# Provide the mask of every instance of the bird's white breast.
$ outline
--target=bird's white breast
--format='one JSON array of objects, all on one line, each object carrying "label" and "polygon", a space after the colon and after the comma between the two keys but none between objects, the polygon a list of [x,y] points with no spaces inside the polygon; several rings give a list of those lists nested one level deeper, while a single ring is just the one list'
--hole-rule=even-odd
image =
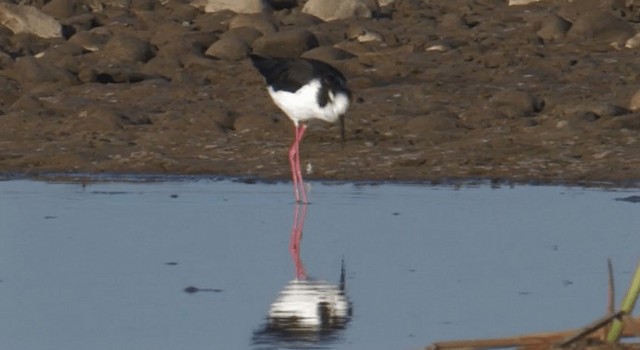
[{"label": "bird's white breast", "polygon": [[[283,320],[295,320],[298,327],[319,327],[323,326],[323,322],[336,323],[342,323],[346,322],[349,315],[350,303],[342,290],[337,286],[321,281],[294,280],[288,283],[277,299],[271,306],[268,317],[274,321]],[[324,303],[327,309],[329,320],[322,320],[323,315],[319,314],[319,308],[320,303]]]},{"label": "bird's white breast", "polygon": [[318,104],[318,94],[321,88],[321,83],[319,79],[314,79],[299,89],[295,92],[290,92],[282,90],[275,91],[272,87],[268,87],[268,92],[277,106],[286,113],[289,118],[293,120],[296,125],[301,122],[316,118],[330,122],[335,122],[339,116],[345,113],[349,105],[349,97],[344,93],[330,94],[328,103],[322,107]]}]

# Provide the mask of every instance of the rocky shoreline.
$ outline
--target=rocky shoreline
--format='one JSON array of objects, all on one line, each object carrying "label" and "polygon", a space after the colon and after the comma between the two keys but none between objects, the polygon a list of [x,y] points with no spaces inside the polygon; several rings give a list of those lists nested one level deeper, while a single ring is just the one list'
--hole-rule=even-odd
[{"label": "rocky shoreline", "polygon": [[[327,61],[346,74],[355,97],[347,116],[347,145],[341,150],[337,125],[311,124],[301,151],[307,178],[331,180],[440,181],[477,178],[501,181],[583,183],[599,181],[622,184],[635,183],[640,177],[640,97],[636,96],[640,83],[640,63],[636,35],[640,28],[640,7],[628,1],[541,1],[512,7],[505,1],[477,0],[434,1],[402,0],[380,2],[357,0],[346,10],[330,4],[311,12],[309,3],[246,1],[247,9],[220,10],[226,1],[36,0],[2,4],[0,11],[0,152],[0,174],[179,174],[271,179],[288,179],[287,149],[292,139],[292,124],[271,102],[261,79],[247,58],[250,52],[274,56],[305,56]],[[21,20],[33,15],[38,21]]]}]

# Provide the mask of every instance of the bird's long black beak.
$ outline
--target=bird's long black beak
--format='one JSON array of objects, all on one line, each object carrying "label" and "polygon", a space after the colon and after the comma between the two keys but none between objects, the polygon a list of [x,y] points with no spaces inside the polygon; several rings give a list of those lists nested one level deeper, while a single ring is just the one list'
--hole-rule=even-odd
[{"label": "bird's long black beak", "polygon": [[343,291],[345,290],[346,280],[346,272],[344,259],[343,257],[341,264],[340,284],[339,287],[341,291]]},{"label": "bird's long black beak", "polygon": [[340,115],[339,118],[340,128],[341,146],[343,150],[345,146],[345,126],[344,115]]}]

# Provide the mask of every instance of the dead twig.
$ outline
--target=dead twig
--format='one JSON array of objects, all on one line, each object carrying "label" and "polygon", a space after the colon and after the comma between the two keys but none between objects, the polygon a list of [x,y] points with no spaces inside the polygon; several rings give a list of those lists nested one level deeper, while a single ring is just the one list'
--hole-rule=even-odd
[{"label": "dead twig", "polygon": [[640,323],[639,323],[633,318],[629,315],[624,315],[623,318],[623,323],[624,327],[627,331],[626,333],[627,335],[631,334],[636,337],[640,339]]},{"label": "dead twig", "polygon": [[433,350],[460,349],[492,349],[531,346],[549,346],[564,338],[571,333],[567,332],[565,333],[540,333],[529,335],[512,337],[488,339],[463,340],[457,341],[447,341],[434,343],[426,349]]},{"label": "dead twig", "polygon": [[[583,339],[597,340],[601,338],[603,334],[606,334],[602,328],[598,328],[596,324],[618,319],[615,317],[620,317],[623,319],[624,329],[622,333],[622,337],[628,337],[637,336],[640,329],[640,319],[630,317],[619,310],[618,312],[600,319],[583,329],[554,332],[547,332],[530,334],[511,337],[488,339],[458,340],[437,342],[426,348],[428,350],[476,349],[493,349],[517,347],[551,347],[559,343],[563,344],[580,334],[588,330],[583,337]],[[596,328],[592,331],[591,332],[591,328]]]},{"label": "dead twig", "polygon": [[558,344],[558,346],[563,347],[569,346],[579,340],[583,339],[590,334],[602,328],[608,324],[615,319],[620,319],[624,314],[623,310],[618,312],[610,314],[595,321],[590,324],[575,334],[563,341]]}]

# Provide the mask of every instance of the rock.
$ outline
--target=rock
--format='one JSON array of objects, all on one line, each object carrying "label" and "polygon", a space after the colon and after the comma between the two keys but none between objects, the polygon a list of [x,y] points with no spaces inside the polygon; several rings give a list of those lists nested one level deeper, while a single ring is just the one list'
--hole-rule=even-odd
[{"label": "rock", "polygon": [[85,0],[85,3],[91,8],[93,12],[100,12],[105,10],[109,8],[128,8],[131,4],[131,0]]},{"label": "rock", "polygon": [[626,7],[625,1],[630,4],[633,1],[621,0],[582,0],[578,1],[572,0],[564,0],[556,2],[557,6],[553,9],[558,15],[573,23],[581,16],[596,11],[603,11],[611,14],[615,14],[625,18],[631,21],[631,11],[625,11],[626,13],[617,12]]},{"label": "rock", "polygon": [[357,39],[358,37],[366,32],[366,28],[363,26],[359,24],[350,24],[346,29],[345,34],[348,39],[353,40]]},{"label": "rock", "polygon": [[[207,57],[202,53],[191,51],[180,57],[181,67],[194,71],[210,69],[217,64],[216,62]],[[216,79],[211,79],[205,74],[198,74],[197,79],[192,81],[192,83],[199,84],[208,84]]]},{"label": "rock", "polygon": [[257,15],[240,14],[231,19],[229,23],[229,29],[232,29],[246,27],[253,28],[257,30],[264,35],[269,34],[275,33],[277,31],[277,27],[275,23],[270,19],[260,15],[256,16]]},{"label": "rock", "polygon": [[108,40],[102,51],[103,56],[110,61],[141,62],[145,62],[153,57],[150,44],[146,41],[133,36],[125,35],[115,35]]},{"label": "rock", "polygon": [[100,133],[117,131],[124,128],[125,125],[131,124],[127,115],[122,112],[113,110],[112,108],[96,105],[89,105],[70,116],[69,131],[72,132],[79,130],[88,133]]},{"label": "rock", "polygon": [[261,32],[254,28],[250,27],[237,27],[230,30],[221,35],[220,39],[228,37],[239,40],[245,43],[250,46],[254,41],[263,36]]},{"label": "rock", "polygon": [[110,64],[107,66],[98,67],[87,71],[86,69],[79,72],[80,79],[84,81],[96,82],[104,84],[119,83],[138,83],[143,81],[161,79],[159,80],[165,79],[157,73],[148,73],[140,71],[139,66],[134,63],[122,63],[118,64]]},{"label": "rock", "polygon": [[637,90],[632,97],[630,102],[629,109],[633,111],[636,111],[640,109],[640,90]]},{"label": "rock", "polygon": [[94,52],[100,50],[105,46],[109,39],[109,36],[105,34],[100,34],[93,31],[84,31],[76,34],[72,36],[69,40],[69,42],[80,46],[88,51]]},{"label": "rock", "polygon": [[556,15],[551,15],[542,20],[541,27],[536,33],[545,43],[556,42],[563,40],[573,24],[563,18]]},{"label": "rock", "polygon": [[78,73],[77,74],[78,79],[83,83],[89,83],[98,81],[97,77],[98,77],[97,71],[95,69],[86,67],[81,69],[80,69]]},{"label": "rock", "polygon": [[632,49],[636,48],[640,46],[640,33],[639,33],[628,39],[624,46],[627,48]]},{"label": "rock", "polygon": [[0,23],[8,28],[14,33],[29,33],[42,38],[58,38],[62,37],[62,25],[52,17],[32,6],[23,6],[6,3],[0,3]]},{"label": "rock", "polygon": [[49,63],[39,61],[39,60],[32,56],[24,56],[17,59],[12,70],[15,74],[14,79],[23,83],[31,84],[32,83],[59,82],[68,85],[79,83],[77,77],[68,71]]},{"label": "rock", "polygon": [[55,18],[55,19],[62,20],[66,18],[72,17],[80,6],[79,1],[69,0],[52,0],[44,5],[41,10],[45,13]]},{"label": "rock", "polygon": [[627,114],[630,112],[627,108],[610,103],[606,102],[595,102],[583,104],[583,108],[586,107],[588,111],[595,114],[599,117],[615,117]]},{"label": "rock", "polygon": [[616,117],[630,113],[628,109],[608,102],[598,101],[587,102],[583,101],[571,101],[555,106],[552,111],[555,114],[560,116],[564,119],[574,122],[593,122],[602,118],[609,119],[612,117]]},{"label": "rock", "polygon": [[193,0],[191,5],[199,8],[203,8],[205,12],[209,13],[229,10],[238,13],[258,13],[266,11],[270,9],[270,6],[263,0]]},{"label": "rock", "polygon": [[14,111],[24,111],[31,112],[40,111],[44,108],[42,102],[33,96],[29,94],[23,94],[18,98],[9,106],[9,110]]},{"label": "rock", "polygon": [[89,106],[85,109],[81,110],[70,124],[71,130],[82,130],[89,133],[96,133],[111,132],[119,130],[124,127],[123,119],[124,115],[111,109],[100,106]]},{"label": "rock", "polygon": [[158,48],[157,54],[143,66],[144,70],[150,73],[159,73],[165,76],[180,80],[183,75],[180,71],[183,68],[195,63],[202,64],[212,63],[210,59],[202,54],[220,37],[213,33],[192,31],[188,32],[182,31],[178,28],[168,36],[157,35],[152,38],[152,44]]},{"label": "rock", "polygon": [[187,32],[180,36],[179,40],[181,40],[186,44],[202,51],[203,49],[208,47],[220,38],[215,33],[207,32]]},{"label": "rock", "polygon": [[[23,33],[9,35],[11,40],[4,43],[8,43],[8,46],[12,48],[10,52],[19,52],[26,56],[31,55],[36,55],[46,50],[53,43],[52,39],[39,38],[31,34]],[[60,40],[58,39],[53,39],[54,40]]]},{"label": "rock", "polygon": [[357,37],[357,41],[361,43],[377,41],[377,42],[381,42],[384,41],[382,36],[381,34],[374,31],[366,30],[363,34]]},{"label": "rock", "polygon": [[247,43],[235,37],[231,36],[226,36],[217,41],[210,46],[205,53],[205,55],[212,57],[233,61],[242,59],[247,57],[250,48]]},{"label": "rock", "polygon": [[[167,18],[159,13],[159,11],[143,10],[139,10],[141,11],[136,11],[134,16],[127,15],[128,18],[123,21],[128,24],[133,28],[139,29],[148,28],[157,28],[166,23],[167,23]],[[186,20],[186,22],[176,22],[183,26],[196,17]]]},{"label": "rock", "polygon": [[2,70],[6,69],[11,65],[14,63],[13,58],[7,53],[0,51],[0,70]]},{"label": "rock", "polygon": [[618,130],[622,129],[635,130],[640,130],[640,114],[634,113],[635,114],[624,115],[609,119],[604,120],[602,124],[604,128]]},{"label": "rock", "polygon": [[508,3],[509,6],[528,5],[527,4],[538,2],[541,0],[509,0]]},{"label": "rock", "polygon": [[384,41],[382,35],[375,31],[370,30],[362,26],[358,25],[352,25],[354,24],[348,26],[345,32],[347,38],[352,40],[356,40],[361,43],[365,42],[378,41]]},{"label": "rock", "polygon": [[380,11],[376,1],[354,0],[309,0],[303,7],[302,12],[308,14],[312,15],[325,21],[330,21],[355,17],[360,17],[371,18],[374,11]]},{"label": "rock", "polygon": [[180,40],[183,35],[189,32],[196,33],[203,32],[198,29],[194,30],[185,26],[180,23],[172,21],[168,23],[162,23],[154,28],[154,32],[150,35],[149,39],[149,43],[153,46],[157,47],[162,52],[162,47],[168,44],[175,43],[175,41]]},{"label": "rock", "polygon": [[0,76],[0,107],[4,108],[9,106],[13,104],[22,94],[19,90],[18,84],[13,80],[8,79],[4,77]]},{"label": "rock", "polygon": [[445,43],[439,42],[426,47],[424,51],[443,52],[449,51],[453,48]]},{"label": "rock", "polygon": [[65,18],[61,20],[61,24],[64,26],[72,27],[76,34],[77,33],[87,31],[91,29],[95,25],[96,19],[95,15],[90,13],[85,13]]},{"label": "rock", "polygon": [[146,11],[152,11],[165,5],[168,2],[165,0],[161,1],[153,0],[130,0],[130,5],[129,3],[128,9],[133,10],[137,12]]},{"label": "rock", "polygon": [[179,1],[169,1],[164,3],[164,7],[170,10],[169,18],[176,20],[178,22],[192,21],[201,13],[198,9],[186,3]]},{"label": "rock", "polygon": [[210,13],[206,13],[199,16],[194,20],[195,29],[206,32],[223,32],[229,29],[228,22],[238,14],[231,11],[219,11],[221,12]]},{"label": "rock", "polygon": [[302,57],[315,59],[323,61],[343,60],[356,57],[356,56],[344,50],[330,46],[321,46],[308,51],[303,54],[302,53]]},{"label": "rock", "polygon": [[612,44],[623,47],[627,40],[635,34],[633,27],[627,22],[606,12],[596,11],[579,16],[567,34],[567,40],[572,42],[583,43],[599,43]]},{"label": "rock", "polygon": [[502,90],[489,99],[489,105],[494,108],[507,117],[512,118],[530,116],[543,110],[545,104],[544,100],[541,100],[533,96],[526,92],[514,90]]},{"label": "rock", "polygon": [[457,30],[464,29],[468,28],[468,27],[460,13],[445,13],[441,18],[439,22],[439,27],[448,30]]},{"label": "rock", "polygon": [[299,11],[293,11],[286,13],[286,11],[281,11],[275,13],[273,17],[279,22],[279,27],[286,26],[291,26],[308,27],[313,26],[324,23],[321,19],[309,14],[303,13]]},{"label": "rock", "polygon": [[80,46],[67,41],[59,44],[53,45],[35,56],[42,62],[47,62],[71,71],[71,69],[77,69],[78,65],[78,59],[83,53],[83,48]]},{"label": "rock", "polygon": [[285,9],[290,9],[294,8],[298,6],[298,0],[268,0],[269,5],[275,10],[277,11]]},{"label": "rock", "polygon": [[278,32],[270,35],[266,35],[256,40],[252,46],[255,53],[265,56],[278,57],[296,57],[309,50],[318,46],[318,40],[311,32],[304,30],[289,30],[282,32]]},{"label": "rock", "polygon": [[[367,45],[363,45],[357,42],[343,41],[333,46],[337,48],[343,50],[352,54],[358,57],[360,61],[368,61],[366,62],[360,62],[366,65],[372,65],[378,62],[373,62],[365,57],[369,55],[374,56],[373,49]],[[364,58],[360,59],[362,55]]]}]

